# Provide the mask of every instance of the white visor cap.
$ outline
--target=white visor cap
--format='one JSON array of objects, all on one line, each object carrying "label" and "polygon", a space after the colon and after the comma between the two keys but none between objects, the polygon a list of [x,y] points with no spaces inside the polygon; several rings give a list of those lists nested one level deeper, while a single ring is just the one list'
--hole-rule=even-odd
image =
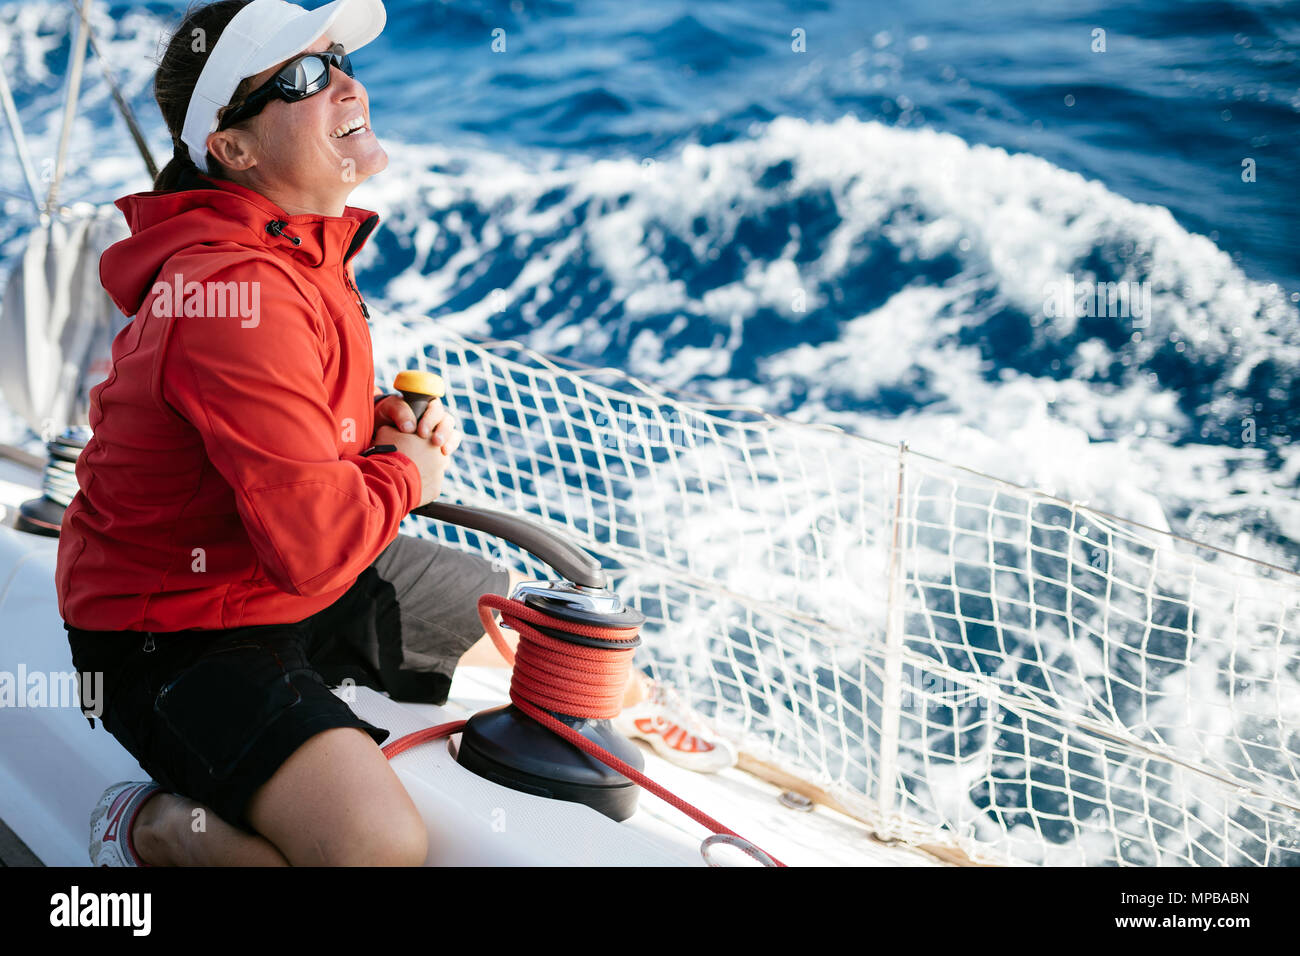
[{"label": "white visor cap", "polygon": [[284,0],[254,0],[238,12],[221,33],[216,45],[210,51],[188,105],[182,138],[197,168],[208,173],[206,138],[218,128],[217,112],[228,104],[240,82],[300,54],[326,34],[350,54],[377,37],[386,23],[386,12],[381,0],[336,0],[311,11]]}]

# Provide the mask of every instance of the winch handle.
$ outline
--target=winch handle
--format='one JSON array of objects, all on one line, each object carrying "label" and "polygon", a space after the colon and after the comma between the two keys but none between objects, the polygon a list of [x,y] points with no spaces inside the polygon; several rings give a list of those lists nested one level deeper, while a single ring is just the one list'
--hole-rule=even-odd
[{"label": "winch handle", "polygon": [[516,515],[475,507],[435,501],[413,510],[411,514],[447,522],[504,539],[527,551],[555,570],[566,580],[581,586],[597,589],[607,588],[606,577],[598,561],[584,550],[572,544],[557,533],[541,527],[528,519]]},{"label": "winch handle", "polygon": [[411,409],[416,422],[420,421],[430,402],[438,400],[445,395],[445,386],[441,377],[435,373],[415,370],[405,370],[398,373],[393,384]]},{"label": "winch handle", "polygon": [[405,370],[397,373],[392,386],[400,393],[412,410],[416,421],[420,420],[430,401],[439,399],[445,395],[445,385],[441,377],[435,373],[415,370]]},{"label": "winch handle", "polygon": [[[525,518],[497,511],[447,503],[432,502],[410,513],[443,521],[505,539],[529,552],[557,571],[564,579],[581,586],[602,589],[606,588],[606,578],[598,562],[587,553],[554,532],[544,529]],[[445,384],[437,373],[415,370],[405,370],[398,373],[393,384],[410,406],[418,422],[430,401],[441,398],[445,393]]]}]

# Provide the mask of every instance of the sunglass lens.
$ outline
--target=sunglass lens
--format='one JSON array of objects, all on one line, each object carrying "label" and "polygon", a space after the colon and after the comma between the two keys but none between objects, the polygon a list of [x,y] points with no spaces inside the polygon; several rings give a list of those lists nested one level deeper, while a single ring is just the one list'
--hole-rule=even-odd
[{"label": "sunglass lens", "polygon": [[327,67],[318,57],[306,57],[289,65],[278,75],[285,91],[300,98],[319,91],[328,83]]}]

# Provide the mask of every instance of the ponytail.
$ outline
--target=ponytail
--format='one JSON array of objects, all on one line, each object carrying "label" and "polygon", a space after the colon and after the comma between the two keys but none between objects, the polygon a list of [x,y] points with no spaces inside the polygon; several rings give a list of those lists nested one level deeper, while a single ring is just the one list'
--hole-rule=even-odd
[{"label": "ponytail", "polygon": [[[202,178],[227,179],[226,170],[209,152],[207,159],[208,173],[203,173],[193,161],[181,137],[190,100],[209,52],[214,48],[222,32],[238,12],[252,0],[217,0],[211,3],[190,7],[167,43],[155,73],[155,98],[171,135],[174,148],[172,157],[156,176],[153,187],[155,191],[168,192],[212,187]],[[232,104],[247,94],[248,79],[244,78],[232,96]]]},{"label": "ponytail", "polygon": [[[209,184],[199,177],[203,174],[194,163],[186,146],[179,141],[175,141],[173,157],[168,162],[158,173],[153,186],[154,191],[165,192],[210,188]],[[214,165],[210,158],[209,163],[214,172],[207,174],[212,178],[222,178],[214,171],[220,168],[219,164]]]}]

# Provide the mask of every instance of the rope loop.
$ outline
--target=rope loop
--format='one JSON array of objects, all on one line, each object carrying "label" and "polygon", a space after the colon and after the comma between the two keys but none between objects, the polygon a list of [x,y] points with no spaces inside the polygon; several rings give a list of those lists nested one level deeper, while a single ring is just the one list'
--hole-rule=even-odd
[{"label": "rope loop", "polygon": [[[781,862],[554,717],[551,712],[582,719],[606,719],[619,715],[634,653],[639,628],[606,628],[561,620],[513,599],[486,593],[478,599],[478,610],[486,632],[504,658],[514,666],[509,697],[517,709],[583,751],[657,796],[714,832],[701,846],[701,854],[712,867],[707,850],[716,843],[735,845],[766,866],[785,867]],[[459,732],[460,722],[417,732],[386,745],[384,752],[390,758],[421,741]],[[627,643],[627,648],[592,647],[570,643],[539,631],[537,626],[589,638]],[[491,611],[500,609],[503,624],[519,633],[518,649],[511,651]]]}]

